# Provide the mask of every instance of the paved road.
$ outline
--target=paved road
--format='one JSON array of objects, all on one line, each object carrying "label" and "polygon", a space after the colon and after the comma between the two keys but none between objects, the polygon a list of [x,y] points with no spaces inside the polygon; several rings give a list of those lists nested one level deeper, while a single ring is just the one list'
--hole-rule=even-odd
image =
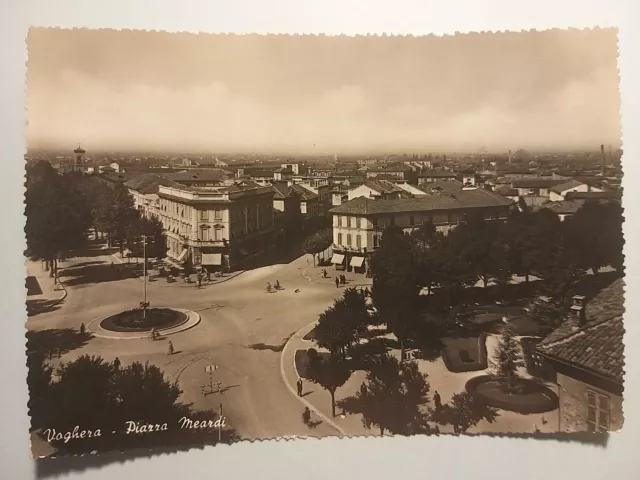
[{"label": "paved road", "polygon": [[[152,306],[169,306],[199,311],[202,321],[194,328],[169,337],[178,353],[168,356],[166,341],[153,342],[147,339],[121,340],[93,338],[84,346],[64,354],[62,360],[71,360],[83,354],[98,354],[107,359],[119,357],[122,362],[147,361],[162,368],[168,376],[178,380],[183,392],[180,400],[199,409],[217,409],[221,401],[227,421],[244,438],[268,438],[297,435],[325,436],[339,433],[326,423],[310,431],[301,421],[303,406],[287,388],[281,376],[279,350],[290,335],[316,318],[342,292],[328,281],[309,280],[320,270],[314,270],[304,256],[288,264],[271,266],[249,271],[226,282],[200,290],[179,285],[173,288],[153,283],[147,284],[148,298]],[[140,278],[115,279],[109,263],[118,261],[108,255],[75,258],[62,264],[61,279],[67,286],[68,296],[58,309],[31,317],[26,326],[31,330],[70,328],[78,329],[81,323],[87,325],[95,318],[138,306],[142,296],[143,284]],[[201,385],[209,381],[204,367],[212,364],[220,365],[213,379],[221,382],[225,393],[202,397]],[[285,290],[269,294],[264,290],[268,280],[273,284],[278,279]],[[85,284],[87,278],[95,279]]]}]

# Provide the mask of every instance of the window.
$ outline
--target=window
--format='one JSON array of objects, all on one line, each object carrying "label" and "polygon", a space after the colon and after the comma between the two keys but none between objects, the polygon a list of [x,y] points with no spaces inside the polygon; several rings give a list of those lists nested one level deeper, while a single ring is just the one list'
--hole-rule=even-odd
[{"label": "window", "polygon": [[338,233],[338,238],[337,236],[338,244],[340,247],[342,244],[342,233]]},{"label": "window", "polygon": [[377,229],[378,227],[378,221],[375,217],[373,220],[372,218],[372,224],[374,229]]},{"label": "window", "polygon": [[204,228],[202,229],[201,230],[201,240],[204,241],[209,241],[209,230],[208,228]]},{"label": "window", "polygon": [[608,396],[588,389],[587,430],[593,432],[606,432],[610,430],[610,400]]},{"label": "window", "polygon": [[354,217],[349,217],[349,226],[350,228],[354,228],[355,226],[355,222],[356,218]]},{"label": "window", "polygon": [[342,216],[337,216],[338,227],[342,227]]},{"label": "window", "polygon": [[200,213],[200,219],[203,220],[208,220],[208,210],[202,210]]},{"label": "window", "polygon": [[214,219],[217,220],[222,220],[222,210],[220,210],[216,209],[214,212]]},{"label": "window", "polygon": [[359,235],[357,235],[355,236],[356,240],[356,246],[359,250],[361,247],[361,236]]},{"label": "window", "polygon": [[414,224],[414,216],[410,216],[409,219],[409,223],[412,227]]},{"label": "window", "polygon": [[361,229],[366,229],[367,227],[367,220],[366,218],[362,218],[360,219],[361,223]]},{"label": "window", "polygon": [[352,242],[352,238],[351,234],[347,234],[346,237],[347,242],[347,246],[351,246]]},{"label": "window", "polygon": [[221,241],[222,239],[222,237],[223,229],[219,228],[216,228],[214,232],[216,242],[217,241]]}]

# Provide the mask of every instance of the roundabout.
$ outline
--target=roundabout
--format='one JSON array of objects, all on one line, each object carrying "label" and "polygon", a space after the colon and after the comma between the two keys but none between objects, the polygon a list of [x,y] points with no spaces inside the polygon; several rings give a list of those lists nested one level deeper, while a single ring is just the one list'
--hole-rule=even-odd
[{"label": "roundabout", "polygon": [[546,386],[532,380],[524,378],[516,378],[513,387],[509,389],[505,387],[504,382],[489,375],[482,375],[469,379],[465,386],[466,391],[480,399],[489,406],[522,414],[544,413],[554,410],[558,407],[559,400],[556,394]]},{"label": "roundabout", "polygon": [[105,318],[100,323],[100,327],[108,331],[115,332],[149,332],[153,329],[166,329],[178,326],[187,321],[188,315],[181,311],[168,308],[147,308],[146,311],[138,309],[127,310]]},{"label": "roundabout", "polygon": [[146,314],[140,309],[127,310],[94,319],[87,325],[87,331],[96,337],[112,339],[135,339],[148,338],[153,329],[161,336],[166,336],[187,330],[197,325],[200,321],[200,316],[197,312],[179,308],[161,307],[147,308]]}]

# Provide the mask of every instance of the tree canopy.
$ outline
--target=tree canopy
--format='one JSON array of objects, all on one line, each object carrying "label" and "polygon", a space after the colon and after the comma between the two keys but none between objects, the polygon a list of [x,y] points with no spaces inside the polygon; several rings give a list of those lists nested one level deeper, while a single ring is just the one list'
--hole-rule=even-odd
[{"label": "tree canopy", "polygon": [[303,245],[303,250],[304,252],[313,256],[314,266],[316,261],[316,256],[331,246],[333,242],[332,231],[331,229],[325,229],[314,233],[306,238],[305,239]]},{"label": "tree canopy", "polygon": [[377,427],[382,435],[387,431],[393,434],[409,435],[425,431],[429,414],[421,406],[429,401],[428,395],[430,388],[426,374],[421,373],[416,362],[399,362],[395,357],[384,355],[374,359],[364,382],[364,387],[352,397],[345,398],[339,402],[344,411],[362,414],[362,424],[369,429]]}]

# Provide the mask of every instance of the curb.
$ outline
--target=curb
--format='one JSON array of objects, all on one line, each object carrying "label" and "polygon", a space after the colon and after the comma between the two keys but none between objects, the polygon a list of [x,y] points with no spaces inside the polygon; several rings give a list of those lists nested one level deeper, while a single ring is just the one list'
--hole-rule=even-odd
[{"label": "curb", "polygon": [[[299,333],[307,328],[311,325],[314,325],[318,322],[314,320],[300,329],[288,340],[283,349],[280,358],[280,369],[282,378],[284,382],[291,394],[307,407],[314,412],[325,422],[339,432],[342,436],[347,436],[347,433],[331,419],[321,412],[313,405],[303,397],[299,397],[293,387],[287,379],[284,368],[284,361],[285,353],[290,346],[293,339],[297,337]],[[294,370],[297,375],[297,369],[295,363],[295,353],[293,356],[293,364]]]},{"label": "curb", "polygon": [[62,282],[58,281],[55,285],[59,285],[62,289],[62,295],[59,299],[54,300],[49,304],[43,307],[33,309],[28,312],[28,316],[33,316],[38,314],[43,313],[56,306],[66,299],[68,292],[66,288]]}]

